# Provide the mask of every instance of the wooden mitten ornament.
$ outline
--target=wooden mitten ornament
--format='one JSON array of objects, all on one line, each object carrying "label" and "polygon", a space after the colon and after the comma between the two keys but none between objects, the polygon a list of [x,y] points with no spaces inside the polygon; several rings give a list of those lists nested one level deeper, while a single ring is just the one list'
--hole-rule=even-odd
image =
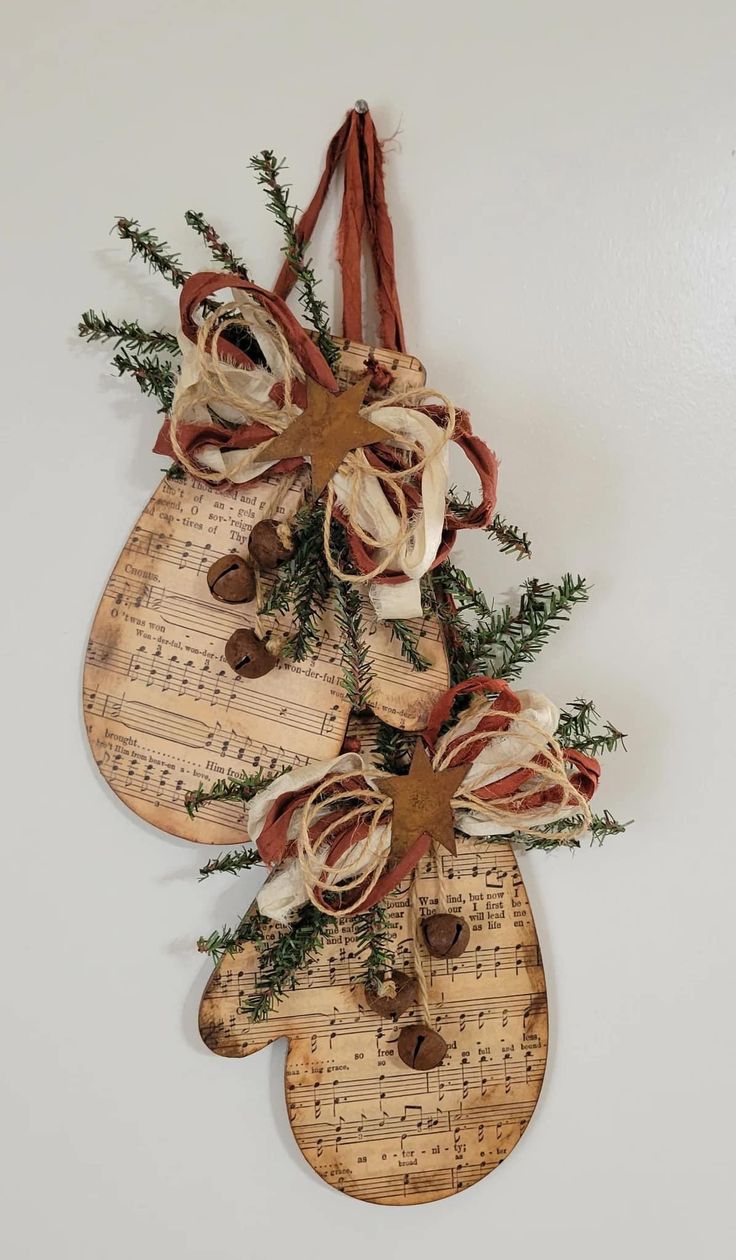
[{"label": "wooden mitten ornament", "polygon": [[[243,837],[244,809],[237,800],[212,800],[194,817],[187,812],[187,797],[203,786],[236,775],[271,772],[340,752],[352,704],[341,682],[342,638],[332,599],[314,622],[314,648],[302,663],[283,656],[272,671],[253,680],[237,676],[224,657],[231,636],[255,624],[257,613],[253,600],[229,600],[221,593],[250,593],[248,550],[253,524],[262,520],[280,487],[269,474],[240,488],[213,486],[187,475],[163,479],[128,538],[107,584],[92,627],[84,674],[84,710],[89,740],[100,771],[117,796],[147,822],[182,838],[215,844],[237,843]],[[420,729],[435,699],[448,685],[446,650],[436,617],[416,618],[407,625],[428,668],[414,669],[402,654],[401,642],[368,604],[364,611],[366,661],[372,677],[371,707],[386,723],[409,730]],[[355,381],[371,358],[389,372],[400,389],[424,386],[424,371],[415,357],[342,340],[337,377],[344,385]],[[290,487],[278,509],[280,518],[292,514],[300,492]],[[235,592],[236,577],[244,584]]]},{"label": "wooden mitten ornament", "polygon": [[[199,1029],[207,1045],[220,1056],[243,1057],[287,1037],[286,1102],[294,1136],[308,1162],[330,1185],[359,1199],[396,1206],[445,1198],[479,1181],[509,1154],[529,1122],[541,1088],[547,1053],[546,995],[539,945],[513,846],[561,848],[623,829],[610,814],[590,812],[601,769],[595,755],[624,738],[584,700],[561,710],[543,694],[510,684],[586,592],[584,579],[525,583],[517,607],[496,609],[449,558],[460,529],[483,529],[516,558],[529,558],[529,539],[495,512],[497,460],[460,407],[425,383],[424,367],[406,351],[383,182],[383,156],[367,106],[359,101],[332,140],[318,191],[299,222],[279,179],[280,165],[267,149],[251,161],[286,238],[286,260],[272,292],[252,282],[245,266],[198,213],[186,217],[225,269],[189,275],[153,234],[122,218],[117,230],[146,261],[180,290],[178,336],[86,312],[79,333],[117,342],[116,367],[159,398],[164,417],[154,450],[173,462],[127,540],[104,591],[92,628],[84,675],[84,712],[94,757],[111,789],[141,818],[176,836],[213,845],[250,844],[207,861],[200,874],[235,873],[261,862],[270,873],[241,923],[199,940],[216,965],[202,998]],[[331,335],[306,248],[336,167],[344,161],[345,183],[339,254],[343,288],[343,336]],[[365,232],[375,268],[379,348],[363,340],[361,263]],[[475,503],[449,488],[453,453],[481,483]],[[308,331],[285,302],[298,280]]]},{"label": "wooden mitten ornament", "polygon": [[[481,1180],[511,1152],[528,1125],[541,1090],[547,1055],[547,1014],[544,975],[534,923],[519,869],[509,844],[464,843],[456,858],[444,852],[440,860],[451,907],[472,925],[466,954],[455,960],[425,960],[431,1026],[448,1044],[446,1057],[434,1069],[413,1071],[400,1059],[398,1043],[402,1030],[419,1021],[418,1003],[396,1019],[373,1012],[366,1000],[362,981],[364,958],[357,946],[355,925],[352,919],[336,920],[296,979],[296,985],[262,1022],[252,1022],[251,1013],[259,1008],[259,951],[251,944],[220,962],[205,990],[200,1010],[200,1032],[209,1048],[226,1057],[249,1056],[282,1036],[289,1040],[285,1072],[286,1103],[293,1134],[308,1163],[330,1184],[356,1198],[395,1205],[427,1202],[453,1194]],[[388,900],[387,914],[400,968],[412,971],[413,925],[410,898],[404,889]],[[438,888],[434,862],[425,858],[417,874],[420,903],[437,907]]]}]

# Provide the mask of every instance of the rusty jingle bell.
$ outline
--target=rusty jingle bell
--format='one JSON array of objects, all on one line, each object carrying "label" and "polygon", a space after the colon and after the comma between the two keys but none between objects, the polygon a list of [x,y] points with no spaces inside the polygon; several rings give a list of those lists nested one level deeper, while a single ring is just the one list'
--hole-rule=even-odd
[{"label": "rusty jingle bell", "polygon": [[288,525],[284,523],[278,524],[274,519],[265,519],[256,523],[251,532],[249,543],[249,553],[254,562],[262,569],[274,568],[293,556],[294,550],[292,534]]},{"label": "rusty jingle bell", "polygon": [[277,665],[277,659],[268,649],[266,642],[258,638],[252,629],[242,628],[234,632],[225,644],[225,657],[229,665],[239,676],[251,679],[262,677],[271,671]]},{"label": "rusty jingle bell", "polygon": [[470,935],[470,929],[466,920],[460,916],[448,913],[442,913],[429,916],[422,921],[422,929],[428,951],[433,957],[453,959],[460,956],[467,947]]},{"label": "rusty jingle bell", "polygon": [[417,983],[414,977],[395,969],[391,974],[390,978],[394,985],[396,991],[394,996],[381,996],[369,987],[365,987],[365,1000],[368,1007],[382,1017],[400,1016],[417,1003],[418,997]]},{"label": "rusty jingle bell", "polygon": [[443,1061],[448,1049],[447,1044],[442,1036],[426,1024],[418,1023],[403,1028],[399,1036],[397,1046],[399,1056],[406,1065],[417,1071],[428,1071],[438,1066]]},{"label": "rusty jingle bell", "polygon": [[252,567],[245,559],[233,553],[221,557],[210,566],[207,576],[207,582],[212,596],[217,600],[228,603],[238,603],[249,602],[254,598],[256,591],[255,575]]}]

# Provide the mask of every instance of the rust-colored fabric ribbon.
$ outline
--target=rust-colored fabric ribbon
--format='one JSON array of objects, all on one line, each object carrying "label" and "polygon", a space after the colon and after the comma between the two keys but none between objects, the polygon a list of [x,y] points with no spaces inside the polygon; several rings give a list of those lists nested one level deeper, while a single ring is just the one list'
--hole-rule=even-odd
[{"label": "rust-colored fabric ribbon", "polygon": [[[299,221],[296,232],[302,242],[311,238],[339,162],[344,159],[344,192],[338,236],[338,259],[341,267],[343,299],[343,335],[350,340],[363,342],[361,260],[363,237],[366,232],[374,264],[376,281],[376,297],[379,314],[379,342],[385,348],[405,352],[406,348],[396,280],[393,232],[386,201],[383,172],[383,154],[370,113],[352,109],[330,143],[327,150],[324,170],[312,200]],[[274,292],[285,300],[297,279],[289,264],[285,261],[274,285]]]}]

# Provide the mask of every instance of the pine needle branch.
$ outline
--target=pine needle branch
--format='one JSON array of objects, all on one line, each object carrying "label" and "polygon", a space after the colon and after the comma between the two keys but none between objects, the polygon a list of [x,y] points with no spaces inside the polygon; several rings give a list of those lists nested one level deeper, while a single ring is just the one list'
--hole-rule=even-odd
[{"label": "pine needle branch", "polygon": [[366,955],[358,979],[366,988],[375,990],[384,977],[384,973],[394,966],[394,952],[387,909],[383,903],[378,903],[375,907],[354,917],[354,923],[357,953]]},{"label": "pine needle branch", "polygon": [[182,268],[180,256],[171,249],[167,242],[159,240],[152,229],[142,229],[138,220],[121,217],[116,221],[115,228],[120,238],[128,242],[131,248],[131,255],[141,258],[148,266],[150,270],[162,276],[177,288],[182,287],[191,274]]},{"label": "pine needle branch", "polygon": [[[502,835],[494,835],[479,838],[486,843],[508,843],[520,845],[527,850],[539,849],[550,852],[561,849],[580,849],[580,836],[566,838],[565,833],[579,826],[583,820],[580,814],[571,817],[547,824],[539,829],[539,833],[532,837],[524,833],[513,832]],[[607,837],[621,834],[632,824],[633,820],[623,823],[618,821],[607,809],[601,815],[593,814],[589,825],[588,832],[592,843],[597,842],[601,845]]]},{"label": "pine needle branch", "polygon": [[[508,521],[497,512],[484,531],[496,540],[502,553],[515,555],[518,560],[531,558],[531,541],[526,533]],[[453,485],[448,492],[448,508],[457,516],[467,515],[475,508],[472,497],[468,492],[461,498]]]},{"label": "pine needle branch", "polygon": [[242,276],[246,281],[250,279],[245,262],[235,254],[227,242],[222,239],[214,228],[204,217],[202,213],[189,210],[185,214],[186,223],[203,239],[214,259],[227,271]]},{"label": "pine needle branch", "polygon": [[567,574],[562,578],[557,586],[531,579],[525,583],[518,613],[507,607],[480,622],[473,632],[473,672],[488,673],[497,678],[508,679],[518,677],[524,665],[532,661],[562,624],[568,621],[574,606],[588,600],[588,588],[584,578]]},{"label": "pine needle branch", "polygon": [[430,576],[435,589],[451,597],[454,603],[454,611],[461,616],[468,612],[479,618],[489,618],[493,613],[482,591],[476,588],[468,575],[448,560],[438,567]]},{"label": "pine needle branch", "polygon": [[290,612],[294,619],[295,631],[284,646],[283,654],[284,658],[301,661],[316,651],[320,643],[319,623],[331,590],[331,575],[324,561],[323,543],[324,506],[321,502],[304,508],[298,513],[292,526],[294,537],[294,555],[280,567],[279,573],[264,602],[261,612],[261,616]]},{"label": "pine needle branch", "polygon": [[254,866],[262,863],[262,858],[257,849],[242,848],[238,850],[234,850],[209,860],[199,871],[200,881],[215,873],[220,872],[238,875],[241,871],[250,869]]},{"label": "pine needle branch", "polygon": [[246,998],[242,1010],[253,1023],[264,1020],[283,997],[287,990],[295,988],[298,972],[310,962],[318,950],[333,920],[330,916],[309,903],[301,909],[287,932],[260,952],[259,970],[254,991]]},{"label": "pine needle branch", "polygon": [[502,553],[507,554],[515,554],[517,560],[527,559],[531,558],[531,543],[528,534],[507,521],[500,514],[496,513],[486,532],[495,538]]},{"label": "pine needle branch", "polygon": [[169,364],[152,355],[131,353],[126,350],[120,350],[113,356],[112,365],[120,376],[127,374],[135,380],[144,396],[151,396],[157,398],[161,404],[159,411],[165,413],[169,411],[172,405],[177,376],[175,369]]},{"label": "pine needle branch", "polygon": [[634,823],[633,818],[623,823],[615,819],[608,810],[604,810],[602,815],[594,814],[591,820],[590,828],[591,842],[596,841],[601,845],[607,837],[624,833],[628,827]]},{"label": "pine needle branch", "polygon": [[403,658],[409,662],[414,670],[418,672],[423,672],[430,668],[431,662],[422,655],[419,645],[420,641],[419,633],[405,621],[400,619],[394,619],[389,622],[391,638],[399,643]]},{"label": "pine needle branch", "polygon": [[[343,668],[343,687],[355,712],[365,711],[370,705],[372,674],[366,641],[362,599],[359,590],[355,585],[333,576],[334,606],[335,620],[341,631],[340,646]],[[333,522],[331,533],[331,547],[341,571],[350,571],[351,563],[344,531],[337,522]]]},{"label": "pine needle branch", "polygon": [[138,351],[147,351],[154,354],[166,353],[176,358],[180,353],[180,349],[175,335],[158,329],[150,330],[143,329],[137,321],[122,320],[116,323],[103,312],[88,310],[82,316],[78,326],[78,335],[91,343],[110,340],[114,341],[116,349],[122,346],[129,350]]},{"label": "pine needle branch", "polygon": [[285,243],[282,251],[300,286],[300,299],[308,319],[316,331],[318,347],[331,367],[335,365],[339,357],[339,350],[330,333],[328,306],[317,295],[318,281],[313,270],[312,259],[307,256],[308,243],[301,238],[297,229],[297,208],[290,203],[289,186],[280,182],[279,175],[285,168],[284,160],[278,161],[271,150],[264,150],[250,160],[250,166],[255,171],[258,182],[265,190],[269,209],[284,233]]},{"label": "pine needle branch", "polygon": [[379,720],[376,736],[376,754],[379,760],[380,768],[389,773],[396,774],[408,768],[416,742],[416,735],[412,732],[408,732],[388,725]]},{"label": "pine needle branch", "polygon": [[236,801],[249,802],[259,791],[292,768],[288,766],[270,775],[259,768],[256,773],[229,777],[216,780],[207,787],[201,784],[194,790],[187,793],[184,801],[187,812],[192,819],[207,803],[221,801]]},{"label": "pine needle branch", "polygon": [[206,938],[200,937],[197,942],[198,952],[208,954],[216,965],[226,954],[233,955],[238,953],[245,943],[252,942],[259,946],[264,944],[266,939],[264,929],[269,921],[256,910],[248,910],[234,929],[224,926],[220,932],[214,931]]},{"label": "pine needle branch", "polygon": [[607,721],[602,720],[592,701],[577,698],[561,711],[556,737],[563,746],[579,751],[591,756],[597,756],[604,752],[612,752],[620,747],[625,749],[625,740],[627,736]]}]

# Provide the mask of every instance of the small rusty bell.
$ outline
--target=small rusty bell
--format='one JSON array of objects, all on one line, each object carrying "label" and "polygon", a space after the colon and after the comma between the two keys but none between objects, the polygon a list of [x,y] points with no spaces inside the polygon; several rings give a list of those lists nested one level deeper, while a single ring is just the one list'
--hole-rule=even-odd
[{"label": "small rusty bell", "polygon": [[393,983],[396,991],[394,996],[381,996],[374,990],[369,987],[365,987],[365,1001],[367,1006],[382,1017],[400,1016],[417,1003],[418,995],[416,978],[395,969],[391,974],[390,979]]},{"label": "small rusty bell", "polygon": [[225,656],[228,663],[239,676],[251,679],[262,677],[271,671],[277,665],[277,659],[268,649],[266,642],[258,638],[253,630],[244,628],[234,631],[225,646]]},{"label": "small rusty bell", "polygon": [[272,569],[293,556],[294,550],[292,533],[288,524],[278,522],[272,519],[266,519],[257,523],[252,529],[249,541],[249,553],[254,562],[262,569]]},{"label": "small rusty bell", "polygon": [[439,1065],[444,1059],[448,1049],[447,1044],[442,1036],[426,1024],[418,1023],[403,1028],[399,1036],[397,1045],[399,1057],[409,1067],[418,1071],[428,1071]]},{"label": "small rusty bell", "polygon": [[253,599],[256,592],[256,584],[254,571],[251,565],[239,555],[233,553],[221,557],[210,566],[207,576],[207,580],[210,591],[215,599],[228,603],[243,603]]},{"label": "small rusty bell", "polygon": [[428,951],[433,957],[453,959],[460,956],[467,947],[470,935],[470,929],[466,920],[460,916],[448,913],[443,913],[426,917],[421,924]]}]

